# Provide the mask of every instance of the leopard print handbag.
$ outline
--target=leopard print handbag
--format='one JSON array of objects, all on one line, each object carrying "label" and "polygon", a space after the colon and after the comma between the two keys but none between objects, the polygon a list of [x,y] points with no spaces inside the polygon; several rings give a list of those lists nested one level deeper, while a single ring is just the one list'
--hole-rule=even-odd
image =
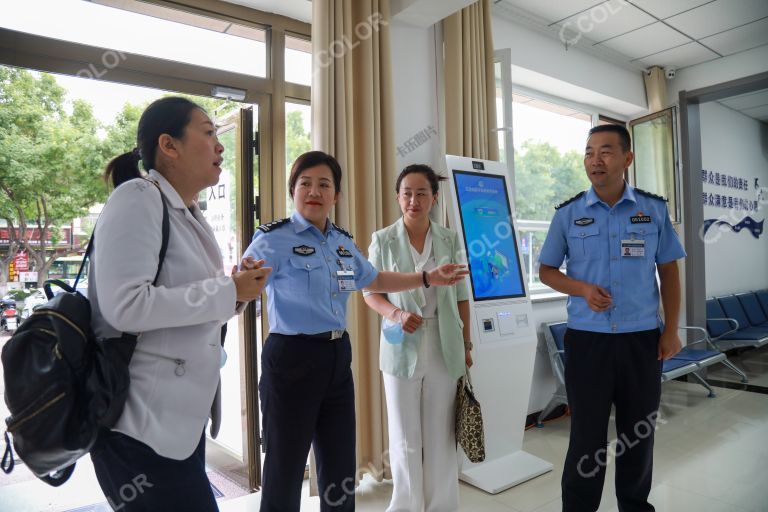
[{"label": "leopard print handbag", "polygon": [[475,397],[468,368],[465,375],[458,380],[456,401],[455,420],[456,441],[461,446],[469,460],[474,463],[485,461],[485,448],[483,422],[480,403]]}]

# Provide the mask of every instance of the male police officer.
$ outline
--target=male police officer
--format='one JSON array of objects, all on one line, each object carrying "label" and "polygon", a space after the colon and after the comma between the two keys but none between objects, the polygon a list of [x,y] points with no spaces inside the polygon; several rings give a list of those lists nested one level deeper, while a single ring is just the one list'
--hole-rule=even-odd
[{"label": "male police officer", "polygon": [[[670,358],[682,348],[677,333],[680,297],[679,275],[676,260],[686,255],[672,227],[664,199],[630,186],[622,179],[633,158],[628,130],[618,125],[605,125],[590,129],[584,162],[592,187],[558,206],[540,256],[540,279],[545,284],[568,295],[568,328],[565,336],[566,388],[571,414],[570,441],[562,479],[563,512],[596,511],[599,507],[608,456],[616,456],[616,493],[620,512],[653,511],[654,507],[647,502],[652,480],[653,436],[659,403],[662,360]],[[612,403],[616,413],[617,441],[609,445],[606,437]],[[659,295],[656,280],[658,270],[666,326],[661,333],[658,315]],[[567,275],[558,270],[565,257]]]}]

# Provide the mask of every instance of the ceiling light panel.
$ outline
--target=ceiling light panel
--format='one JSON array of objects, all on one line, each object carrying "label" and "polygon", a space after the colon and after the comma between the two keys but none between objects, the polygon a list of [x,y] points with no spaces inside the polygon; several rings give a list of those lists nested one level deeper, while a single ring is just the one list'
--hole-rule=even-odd
[{"label": "ceiling light panel", "polygon": [[701,39],[702,43],[723,55],[729,55],[763,45],[768,44],[768,17],[761,20],[736,28],[727,31],[716,35]]},{"label": "ceiling light panel", "polygon": [[698,39],[713,35],[768,16],[768,0],[716,0],[716,1],[702,6],[691,11],[664,20],[674,27],[692,37]]},{"label": "ceiling light panel", "polygon": [[600,44],[630,57],[630,59],[636,59],[657,53],[678,46],[691,42],[691,40],[683,35],[660,22],[653,24],[615,38]]},{"label": "ceiling light panel", "polygon": [[644,10],[655,17],[662,19],[673,16],[711,2],[716,0],[669,0],[665,1],[657,0],[630,0],[631,3]]},{"label": "ceiling light panel", "polygon": [[611,0],[602,3],[584,12],[570,17],[558,25],[568,30],[568,34],[579,33],[596,42],[600,42],[656,22],[654,18],[645,13],[623,0]]}]

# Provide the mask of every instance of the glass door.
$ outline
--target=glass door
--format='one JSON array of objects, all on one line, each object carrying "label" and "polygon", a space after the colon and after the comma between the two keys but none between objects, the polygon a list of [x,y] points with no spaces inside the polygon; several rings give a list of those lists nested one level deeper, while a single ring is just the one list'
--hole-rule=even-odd
[{"label": "glass door", "polygon": [[[230,275],[234,266],[239,265],[240,259],[250,241],[260,216],[259,193],[259,143],[258,123],[261,104],[255,104],[243,109],[240,104],[228,104],[214,113],[218,138],[224,147],[222,171],[218,184],[200,193],[199,202],[202,211],[213,230],[223,257],[223,268],[225,275]],[[221,371],[221,426],[216,439],[208,439],[215,447],[217,466],[226,468],[225,472],[252,489],[258,489],[260,485],[261,466],[258,394],[258,350],[262,339],[261,324],[257,319],[256,305],[252,302],[245,311],[229,320],[224,345],[227,356],[226,362]]]}]

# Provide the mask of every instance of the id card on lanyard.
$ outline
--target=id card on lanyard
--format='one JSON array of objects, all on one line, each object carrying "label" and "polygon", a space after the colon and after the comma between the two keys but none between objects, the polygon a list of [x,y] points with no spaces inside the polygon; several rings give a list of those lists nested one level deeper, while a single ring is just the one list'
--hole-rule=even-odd
[{"label": "id card on lanyard", "polygon": [[336,271],[336,277],[339,287],[339,291],[344,292],[349,292],[356,291],[355,279],[355,275],[354,271],[350,268],[345,269],[343,264],[341,260],[337,258],[337,263],[341,269]]}]

